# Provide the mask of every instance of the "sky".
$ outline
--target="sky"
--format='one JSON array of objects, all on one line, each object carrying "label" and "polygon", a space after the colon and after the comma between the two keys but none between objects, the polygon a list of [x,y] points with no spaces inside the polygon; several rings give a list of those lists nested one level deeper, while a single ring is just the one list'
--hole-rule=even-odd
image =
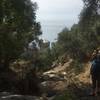
[{"label": "sky", "polygon": [[66,27],[70,28],[72,25],[77,23],[79,19],[79,15],[83,7],[83,3],[82,0],[32,0],[34,3],[34,1],[37,2],[39,9],[38,9],[36,14],[37,16],[37,21],[41,23],[42,31],[43,33],[41,37],[42,38],[50,41],[53,42],[57,39],[57,35],[60,31],[61,32],[62,29]]}]

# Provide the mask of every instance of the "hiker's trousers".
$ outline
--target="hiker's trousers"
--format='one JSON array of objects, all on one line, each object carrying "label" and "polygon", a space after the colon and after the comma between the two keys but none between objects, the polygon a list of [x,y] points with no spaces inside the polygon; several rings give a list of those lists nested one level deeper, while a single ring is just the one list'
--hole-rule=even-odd
[{"label": "hiker's trousers", "polygon": [[92,88],[95,89],[100,88],[100,79],[98,77],[98,79],[94,77],[96,76],[93,75],[91,76],[92,80]]}]

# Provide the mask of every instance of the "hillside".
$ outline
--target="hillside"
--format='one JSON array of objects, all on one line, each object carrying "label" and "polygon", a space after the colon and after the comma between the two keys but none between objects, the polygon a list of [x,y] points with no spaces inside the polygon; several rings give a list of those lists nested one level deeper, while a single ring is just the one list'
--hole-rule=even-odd
[{"label": "hillside", "polygon": [[[67,100],[67,95],[69,98],[68,100],[100,100],[100,96],[94,97],[89,96],[89,94],[91,90],[90,71],[89,73],[91,64],[90,63],[86,63],[84,67],[84,69],[80,74],[76,75],[75,74],[73,69],[70,69],[70,64],[71,64],[73,60],[71,59],[67,62],[63,64],[65,65],[59,65],[52,69],[48,71],[43,73],[43,78],[44,76],[46,80],[43,82],[42,83],[42,87],[43,85],[45,90],[44,95],[44,97],[48,98],[46,99],[48,100],[52,97],[55,98],[51,100],[58,100],[59,97],[59,100]],[[65,96],[65,99],[62,97]]]},{"label": "hillside", "polygon": [[26,95],[22,95],[14,94],[7,92],[1,92],[0,95],[0,100],[13,100],[11,99],[16,100],[16,99],[19,100],[34,100],[32,99],[37,100],[100,100],[100,97],[98,96],[94,97],[88,96],[88,95],[91,90],[91,85],[90,76],[89,72],[91,64],[89,63],[83,64],[85,65],[83,71],[79,74],[76,75],[73,68],[72,70],[71,68],[71,64],[73,61],[71,58],[69,61],[64,63],[63,65],[61,64],[60,64],[57,66],[45,72],[41,75],[42,80],[41,83],[41,90],[42,94],[41,97],[32,96]]}]

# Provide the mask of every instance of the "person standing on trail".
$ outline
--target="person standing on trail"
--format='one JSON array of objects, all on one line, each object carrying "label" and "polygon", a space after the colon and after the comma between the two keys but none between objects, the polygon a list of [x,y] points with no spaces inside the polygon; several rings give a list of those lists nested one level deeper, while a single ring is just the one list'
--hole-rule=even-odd
[{"label": "person standing on trail", "polygon": [[96,51],[95,49],[92,55],[91,61],[92,63],[90,71],[92,83],[92,87],[93,89],[91,94],[89,95],[93,96],[98,95],[96,94],[100,93],[100,49],[99,47]]}]

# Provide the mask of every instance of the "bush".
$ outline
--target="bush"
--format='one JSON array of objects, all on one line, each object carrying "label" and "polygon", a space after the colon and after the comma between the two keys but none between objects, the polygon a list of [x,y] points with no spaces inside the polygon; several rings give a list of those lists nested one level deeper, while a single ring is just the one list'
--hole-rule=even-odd
[{"label": "bush", "polygon": [[76,95],[70,92],[72,91],[66,91],[65,93],[59,96],[57,96],[53,99],[56,100],[77,100],[76,96],[74,96]]},{"label": "bush", "polygon": [[71,65],[71,69],[74,69],[74,71],[76,74],[76,75],[82,72],[84,67],[84,63],[81,62],[77,60],[75,60],[71,63],[70,67]]}]

